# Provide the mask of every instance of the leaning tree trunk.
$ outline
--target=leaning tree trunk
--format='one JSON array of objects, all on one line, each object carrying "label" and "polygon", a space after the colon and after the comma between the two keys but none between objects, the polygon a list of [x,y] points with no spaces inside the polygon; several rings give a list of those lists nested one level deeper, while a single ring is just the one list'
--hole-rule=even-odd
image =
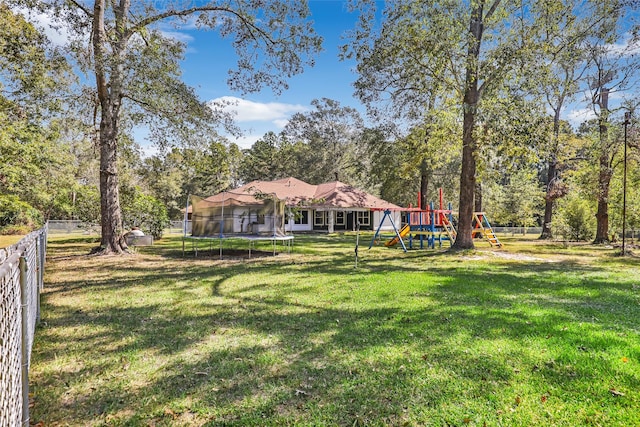
[{"label": "leaning tree trunk", "polygon": [[474,248],[472,233],[473,224],[474,198],[476,179],[476,157],[477,146],[474,133],[476,113],[480,95],[478,84],[478,73],[480,50],[483,28],[483,2],[473,8],[471,15],[469,31],[471,38],[467,54],[465,88],[463,103],[463,143],[460,182],[459,214],[457,235],[452,249],[457,250]]}]

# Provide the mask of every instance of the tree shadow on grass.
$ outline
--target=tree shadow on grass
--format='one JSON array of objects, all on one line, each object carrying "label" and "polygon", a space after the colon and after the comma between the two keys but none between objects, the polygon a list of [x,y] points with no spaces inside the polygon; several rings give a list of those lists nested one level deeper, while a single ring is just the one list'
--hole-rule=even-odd
[{"label": "tree shadow on grass", "polygon": [[[361,269],[354,269],[347,255],[294,263],[236,263],[222,267],[193,260],[160,269],[155,266],[134,266],[114,277],[102,276],[114,268],[110,261],[83,270],[45,295],[42,313],[47,326],[37,331],[35,357],[36,402],[33,419],[74,424],[157,425],[364,425],[437,424],[462,425],[469,414],[480,414],[488,424],[523,424],[514,408],[514,398],[537,399],[549,389],[560,402],[580,401],[576,408],[587,411],[614,404],[608,389],[614,384],[628,394],[608,410],[630,415],[640,387],[637,373],[630,372],[616,357],[621,354],[640,360],[630,320],[638,316],[637,294],[627,292],[630,283],[612,283],[596,268],[575,263],[498,263],[491,268],[463,261],[442,263],[436,254],[399,260],[377,259],[365,262]],[[74,294],[82,294],[89,302],[81,308],[73,305]],[[123,305],[109,299],[133,292]],[[532,396],[522,384],[536,384],[538,394]],[[62,356],[72,360],[60,369]],[[103,278],[91,279],[90,271]]]}]

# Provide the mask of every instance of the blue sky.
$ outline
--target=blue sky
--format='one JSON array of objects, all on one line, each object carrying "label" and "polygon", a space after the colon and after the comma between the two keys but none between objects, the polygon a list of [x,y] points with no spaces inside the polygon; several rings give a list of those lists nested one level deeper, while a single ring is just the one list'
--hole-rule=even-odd
[{"label": "blue sky", "polygon": [[[187,52],[182,68],[185,82],[193,87],[203,101],[210,101],[225,97],[235,97],[238,103],[236,121],[245,134],[239,139],[228,137],[232,142],[236,142],[241,148],[248,148],[268,131],[279,132],[294,113],[308,111],[312,100],[324,97],[339,101],[341,105],[354,107],[365,117],[365,109],[353,95],[352,83],[356,80],[354,61],[339,61],[338,56],[338,46],[343,42],[341,37],[354,26],[358,15],[347,12],[345,0],[308,0],[316,32],[324,38],[323,52],[316,57],[316,65],[305,69],[304,73],[289,79],[289,89],[277,96],[268,88],[258,93],[249,94],[241,98],[241,94],[232,92],[227,86],[228,70],[236,65],[236,55],[229,42],[221,39],[216,31],[198,31],[188,26],[178,30],[170,28],[163,29],[167,34],[187,42]],[[585,101],[590,95],[587,91],[576,97],[575,101],[565,109],[562,117],[576,127],[582,122],[594,116],[590,103]],[[37,14],[33,17],[42,26],[55,44],[64,44],[66,37],[64,28],[57,31],[51,30],[51,20],[47,15]],[[155,152],[144,139],[145,131],[137,130],[134,136],[148,154]],[[611,108],[619,106],[622,99],[635,94],[617,92],[610,95]],[[623,24],[622,32],[627,31],[632,22],[638,23],[638,11],[635,11],[629,21]],[[640,54],[640,47],[636,46],[633,53]],[[623,46],[612,45],[613,50]],[[626,34],[625,43],[630,37]]]},{"label": "blue sky", "polygon": [[[342,34],[353,27],[357,16],[347,12],[345,2],[340,0],[311,0],[309,4],[316,32],[324,38],[323,46],[324,50],[316,59],[316,65],[289,80],[289,88],[277,97],[268,87],[258,93],[254,93],[244,96],[237,108],[237,122],[244,132],[244,136],[237,140],[230,136],[231,141],[238,143],[242,148],[246,148],[269,131],[279,132],[294,112],[309,110],[312,99],[325,97],[337,100],[344,106],[352,106],[361,111],[364,117],[364,109],[357,99],[352,96],[353,90],[352,84],[356,77],[352,70],[356,63],[352,61],[340,61],[337,56]],[[194,87],[201,98],[206,101],[224,97],[241,97],[239,93],[233,93],[226,84],[228,70],[235,66],[236,56],[228,42],[220,39],[217,33],[193,30],[181,33],[188,45],[188,52],[182,65],[185,82]]]},{"label": "blue sky", "polygon": [[[365,109],[357,99],[353,97],[353,85],[357,75],[352,71],[355,66],[355,61],[339,61],[338,56],[338,46],[343,43],[341,38],[346,31],[354,27],[358,15],[347,12],[344,0],[309,0],[309,5],[315,25],[316,32],[324,38],[323,51],[316,59],[316,66],[305,69],[304,73],[289,80],[289,89],[276,97],[269,88],[257,93],[249,94],[240,99],[240,94],[231,92],[226,83],[228,69],[234,66],[236,59],[235,54],[229,43],[219,38],[217,33],[193,30],[181,32],[178,37],[182,36],[188,44],[188,51],[183,66],[185,81],[195,88],[203,100],[208,101],[223,97],[238,97],[237,122],[244,132],[244,136],[238,139],[230,137],[231,141],[235,142],[242,148],[248,148],[268,131],[279,132],[293,113],[307,111],[313,99],[325,97],[337,100],[344,106],[357,108],[366,119]],[[578,95],[574,101],[566,107],[562,118],[567,120],[575,127],[585,120],[595,117],[592,106],[586,100],[591,96],[587,91]],[[613,107],[620,104],[624,93],[612,93],[610,99]]]}]

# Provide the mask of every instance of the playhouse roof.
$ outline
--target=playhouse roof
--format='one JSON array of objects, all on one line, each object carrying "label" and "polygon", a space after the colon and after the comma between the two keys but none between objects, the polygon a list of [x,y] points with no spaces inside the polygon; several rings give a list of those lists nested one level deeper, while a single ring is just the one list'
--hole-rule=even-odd
[{"label": "playhouse roof", "polygon": [[[288,207],[297,205],[307,207],[344,209],[351,208],[378,209],[389,209],[396,210],[401,208],[394,204],[388,202],[350,185],[337,181],[316,185],[309,184],[296,178],[291,177],[273,181],[253,181],[232,191],[235,197],[241,198],[248,204],[258,201],[253,195],[257,193],[273,194],[279,199],[285,200]],[[217,194],[206,199],[208,201],[214,201],[219,198],[223,199],[228,196],[229,192]]]}]

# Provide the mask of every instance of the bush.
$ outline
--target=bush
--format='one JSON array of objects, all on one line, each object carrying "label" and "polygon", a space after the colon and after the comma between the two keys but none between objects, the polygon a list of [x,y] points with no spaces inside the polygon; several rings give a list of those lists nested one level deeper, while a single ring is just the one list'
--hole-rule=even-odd
[{"label": "bush", "polygon": [[81,220],[86,223],[93,224],[100,224],[100,215],[101,203],[99,191],[97,187],[88,185],[79,186],[76,196],[74,215],[77,219]]},{"label": "bush", "polygon": [[556,217],[553,222],[554,234],[561,235],[567,240],[582,241],[586,241],[592,239],[594,235],[595,221],[591,207],[588,201],[581,199],[574,195],[563,200],[564,203],[559,207]]},{"label": "bush", "polygon": [[21,200],[17,196],[11,195],[0,195],[0,234],[25,234],[38,228],[42,225],[42,214],[29,204]]},{"label": "bush", "polygon": [[126,228],[138,227],[142,230],[152,235],[156,239],[161,239],[164,229],[169,223],[169,219],[166,207],[162,202],[151,196],[145,195],[136,190],[132,196],[124,198],[122,207],[124,219],[124,224]]}]

